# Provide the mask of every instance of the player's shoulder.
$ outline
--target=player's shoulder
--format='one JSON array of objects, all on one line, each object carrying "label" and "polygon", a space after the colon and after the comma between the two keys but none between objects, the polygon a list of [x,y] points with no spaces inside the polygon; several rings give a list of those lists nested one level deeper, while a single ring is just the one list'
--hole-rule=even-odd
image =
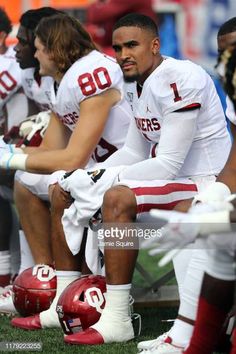
[{"label": "player's shoulder", "polygon": [[[202,90],[207,84],[210,77],[204,69],[200,66],[188,60],[181,60],[168,57],[163,60],[163,61],[153,72],[148,79],[148,85],[152,91],[153,91],[157,94],[160,90],[162,96],[165,88],[169,91],[169,87],[174,84],[183,89],[187,89]],[[159,85],[156,85],[158,81]]]},{"label": "player's shoulder", "polygon": [[184,81],[188,79],[189,83],[190,82],[197,79],[207,80],[206,79],[208,75],[206,71],[199,65],[189,60],[184,60],[168,57],[163,59],[163,61],[160,65],[153,73],[157,76],[161,76],[162,79],[180,81]]},{"label": "player's shoulder", "polygon": [[63,81],[67,81],[67,83],[70,83],[70,86],[74,86],[74,84],[78,85],[78,77],[84,74],[84,80],[87,74],[87,79],[89,79],[89,75],[102,75],[102,72],[104,72],[104,76],[108,71],[110,76],[117,75],[123,77],[122,72],[119,66],[116,62],[115,59],[99,52],[100,51],[93,50],[93,51],[76,61],[69,69],[64,76]]}]

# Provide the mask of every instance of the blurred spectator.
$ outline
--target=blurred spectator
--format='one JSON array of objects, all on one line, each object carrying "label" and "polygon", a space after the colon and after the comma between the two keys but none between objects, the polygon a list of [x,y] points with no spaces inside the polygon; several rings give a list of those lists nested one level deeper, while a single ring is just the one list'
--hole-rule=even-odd
[{"label": "blurred spectator", "polygon": [[157,18],[152,6],[152,0],[110,0],[89,0],[89,6],[87,9],[87,16],[86,27],[92,36],[94,40],[101,49],[106,53],[110,55],[115,55],[111,46],[113,24],[121,17],[131,12],[141,13],[150,17],[157,23]]}]

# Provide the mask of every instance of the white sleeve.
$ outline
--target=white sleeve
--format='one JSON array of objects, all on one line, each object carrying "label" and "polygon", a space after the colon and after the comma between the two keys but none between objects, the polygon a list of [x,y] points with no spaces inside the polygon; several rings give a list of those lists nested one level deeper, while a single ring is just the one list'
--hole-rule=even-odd
[{"label": "white sleeve", "polygon": [[146,159],[149,157],[150,149],[150,144],[141,134],[136,127],[135,120],[131,118],[129,129],[126,138],[125,143],[123,147],[113,154],[104,162],[95,166],[104,168],[116,166],[121,165],[128,165],[137,163]]},{"label": "white sleeve", "polygon": [[174,112],[167,114],[163,120],[163,123],[161,129],[161,134],[158,146],[158,152],[156,157],[132,165],[128,167],[120,173],[120,179],[152,180],[155,179],[174,179],[183,164],[192,143],[196,130],[196,120],[200,110],[196,109],[195,110],[182,112]]}]

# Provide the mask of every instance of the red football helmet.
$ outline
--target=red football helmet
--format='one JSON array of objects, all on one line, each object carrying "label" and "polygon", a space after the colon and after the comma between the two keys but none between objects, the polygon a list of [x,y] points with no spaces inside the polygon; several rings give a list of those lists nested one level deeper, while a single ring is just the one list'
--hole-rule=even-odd
[{"label": "red football helmet", "polygon": [[70,334],[75,333],[81,330],[84,330],[98,321],[105,304],[106,284],[105,277],[101,276],[89,275],[76,280],[69,285],[63,292],[59,298],[57,305],[57,311],[60,323],[65,334]]},{"label": "red football helmet", "polygon": [[47,310],[50,306],[56,294],[57,282],[55,272],[53,268],[47,265],[37,265],[27,269],[17,276],[13,283],[13,302],[17,311],[23,316],[28,316]]}]

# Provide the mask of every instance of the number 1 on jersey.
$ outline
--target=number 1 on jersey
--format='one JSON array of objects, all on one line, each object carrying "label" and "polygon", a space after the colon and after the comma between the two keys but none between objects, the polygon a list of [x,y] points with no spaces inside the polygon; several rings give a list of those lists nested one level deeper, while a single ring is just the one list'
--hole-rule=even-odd
[{"label": "number 1 on jersey", "polygon": [[173,90],[174,94],[174,102],[177,102],[182,100],[182,98],[179,94],[176,83],[171,83],[170,86]]}]

